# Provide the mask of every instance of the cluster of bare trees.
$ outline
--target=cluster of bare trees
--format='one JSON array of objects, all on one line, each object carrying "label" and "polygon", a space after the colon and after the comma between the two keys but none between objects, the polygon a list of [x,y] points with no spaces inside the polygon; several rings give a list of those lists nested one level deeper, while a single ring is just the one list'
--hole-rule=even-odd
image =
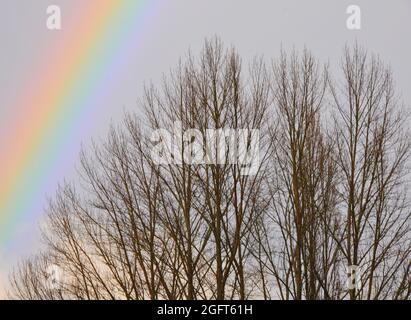
[{"label": "cluster of bare trees", "polygon": [[[11,275],[12,297],[27,299],[380,299],[411,299],[411,233],[407,186],[410,140],[404,125],[406,117],[396,97],[390,72],[376,57],[370,56],[357,46],[345,51],[337,81],[309,52],[284,54],[268,68],[262,60],[255,59],[245,76],[240,58],[234,50],[225,50],[219,40],[207,41],[199,60],[191,56],[165,79],[162,88],[147,87],[139,112],[126,115],[122,126],[112,128],[107,140],[81,156],[81,181],[76,186],[64,184],[50,204],[45,232],[46,248],[44,252],[23,262]],[[251,175],[241,174],[242,164],[189,164],[184,161],[188,146],[181,133],[175,130],[175,122],[181,122],[183,128],[195,128],[204,135],[191,139],[204,139],[208,128],[260,129],[258,170]],[[158,164],[153,161],[150,134],[156,127],[172,131],[181,143],[179,148],[181,164]],[[347,288],[347,267],[358,266],[356,284]],[[236,145],[228,143],[227,153]]]}]

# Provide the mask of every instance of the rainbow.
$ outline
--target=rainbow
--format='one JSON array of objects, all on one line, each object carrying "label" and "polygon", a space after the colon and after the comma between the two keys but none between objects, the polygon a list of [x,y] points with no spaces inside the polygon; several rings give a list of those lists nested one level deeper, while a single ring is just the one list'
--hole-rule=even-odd
[{"label": "rainbow", "polygon": [[34,221],[39,212],[32,212],[33,205],[38,197],[44,197],[40,190],[42,185],[57,167],[58,162],[75,149],[70,143],[74,135],[79,135],[104,101],[105,93],[113,89],[116,77],[121,71],[126,71],[126,64],[138,50],[144,30],[144,24],[161,0],[92,0],[75,2],[78,7],[70,26],[64,24],[64,10],[62,14],[62,31],[49,31],[56,33],[51,52],[38,65],[38,71],[35,77],[21,90],[22,94],[20,100],[8,107],[9,112],[0,121],[0,248],[7,245],[13,235],[13,231],[21,221],[30,219]]}]

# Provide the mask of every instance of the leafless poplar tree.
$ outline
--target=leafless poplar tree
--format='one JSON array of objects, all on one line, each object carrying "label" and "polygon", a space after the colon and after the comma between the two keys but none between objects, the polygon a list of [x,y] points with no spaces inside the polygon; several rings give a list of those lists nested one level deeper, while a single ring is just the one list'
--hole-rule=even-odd
[{"label": "leafless poplar tree", "polygon": [[351,50],[347,48],[342,62],[343,80],[336,84],[332,82],[331,89],[334,105],[337,153],[336,159],[343,178],[340,188],[342,203],[341,211],[344,221],[338,236],[334,236],[338,243],[347,265],[360,267],[361,287],[349,291],[350,299],[364,299],[410,298],[410,255],[411,245],[410,212],[406,187],[409,174],[407,166],[410,152],[410,140],[405,128],[407,116],[396,97],[391,73],[376,56],[369,57],[358,45]]},{"label": "leafless poplar tree", "polygon": [[267,258],[267,272],[275,281],[270,287],[277,288],[275,297],[283,299],[301,299],[336,298],[340,289],[339,279],[333,274],[339,258],[338,249],[333,239],[328,236],[328,229],[338,229],[337,194],[337,169],[333,159],[334,146],[321,124],[324,109],[323,102],[327,86],[327,71],[306,50],[300,58],[295,52],[289,58],[283,53],[279,61],[274,64],[272,89],[274,100],[276,124],[271,131],[271,138],[273,139],[272,174],[268,180],[270,207],[258,234],[264,237],[258,241]]},{"label": "leafless poplar tree", "polygon": [[[191,55],[165,78],[161,87],[147,86],[139,112],[126,114],[123,124],[111,129],[107,140],[81,155],[81,180],[76,185],[64,184],[50,203],[44,235],[46,251],[22,263],[11,275],[12,297],[22,299],[386,299],[410,299],[411,250],[407,185],[410,142],[394,91],[392,77],[379,60],[368,56],[357,47],[346,51],[342,65],[342,80],[331,79],[328,71],[309,52],[285,54],[268,69],[261,59],[254,59],[246,73],[235,50],[225,50],[219,40],[207,41],[198,60]],[[360,266],[361,286],[348,289],[346,267]],[[50,278],[49,267],[58,267],[59,273]],[[259,130],[258,140],[253,134],[253,129]]]}]

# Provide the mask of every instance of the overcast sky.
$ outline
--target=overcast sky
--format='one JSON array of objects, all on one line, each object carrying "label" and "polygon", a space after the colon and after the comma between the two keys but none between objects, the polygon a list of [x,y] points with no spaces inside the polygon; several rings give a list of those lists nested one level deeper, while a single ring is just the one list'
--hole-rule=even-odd
[{"label": "overcast sky", "polygon": [[[89,142],[92,137],[98,137],[105,133],[111,120],[119,120],[124,109],[134,109],[145,81],[158,82],[163,72],[167,72],[190,47],[195,54],[199,51],[206,37],[219,36],[226,44],[235,46],[245,61],[256,55],[263,55],[267,58],[278,56],[281,46],[286,49],[307,47],[321,60],[337,66],[344,44],[356,41],[370,51],[378,54],[392,68],[398,89],[406,106],[411,104],[410,80],[411,76],[411,0],[333,0],[160,0],[146,25],[143,37],[136,40],[141,42],[127,68],[127,73],[117,80],[122,84],[108,94],[100,113],[93,116],[93,125],[76,141],[78,145]],[[48,51],[37,49],[51,47],[55,39],[45,27],[47,5],[54,4],[61,6],[63,23],[68,20],[74,6],[82,6],[84,0],[0,0],[0,126],[7,126],[1,116],[13,110],[13,102],[19,94],[24,94],[24,81],[33,74],[36,61]],[[36,216],[35,223],[22,221],[13,233],[12,244],[7,247],[0,243],[0,298],[5,286],[5,276],[12,265],[38,247],[38,225],[42,216],[40,211]],[[361,10],[361,30],[355,31],[346,28],[346,8],[352,4],[358,5]],[[48,194],[62,178],[75,179],[74,170],[64,169],[49,185]],[[38,199],[39,207],[44,206],[46,198]],[[78,154],[73,153],[70,158],[74,165]],[[98,7],[98,0],[86,0],[95,2]]]}]

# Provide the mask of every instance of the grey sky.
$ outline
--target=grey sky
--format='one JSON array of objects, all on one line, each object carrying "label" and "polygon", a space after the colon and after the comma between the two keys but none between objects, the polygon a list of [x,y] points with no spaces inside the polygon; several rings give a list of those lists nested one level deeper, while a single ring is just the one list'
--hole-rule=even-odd
[{"label": "grey sky", "polygon": [[[101,136],[107,129],[111,119],[118,120],[123,112],[123,108],[130,109],[135,108],[137,99],[141,96],[144,81],[158,82],[162,74],[176,65],[180,56],[184,55],[190,47],[195,54],[201,47],[205,37],[219,36],[226,44],[235,46],[246,62],[255,55],[263,55],[267,58],[278,56],[281,46],[288,50],[294,46],[298,49],[305,46],[324,62],[330,61],[331,66],[337,65],[344,45],[356,41],[370,51],[379,54],[382,59],[392,67],[398,90],[407,106],[411,104],[410,80],[411,76],[411,0],[333,0],[166,0],[160,0],[160,4],[149,22],[134,60],[129,62],[128,71],[120,80],[121,84],[109,94],[101,113],[93,118],[94,124],[84,137],[79,137],[78,144],[89,141],[91,137]],[[53,37],[45,27],[45,10],[50,3],[60,5],[62,9],[63,29],[65,15],[69,15],[73,6],[81,6],[84,0],[0,0],[0,126],[2,116],[13,107],[12,103],[21,92],[21,85],[33,69],[32,65],[43,53],[36,49],[40,46],[52,45]],[[33,251],[38,245],[38,224],[21,224],[15,235],[15,243],[7,248],[0,247],[0,298],[4,289],[4,276],[17,260]],[[362,15],[362,30],[352,32],[346,28],[346,8],[352,4],[360,6]],[[74,178],[73,169],[61,173],[57,180]],[[73,154],[73,165],[77,156]],[[41,213],[36,220],[40,223]]]}]

